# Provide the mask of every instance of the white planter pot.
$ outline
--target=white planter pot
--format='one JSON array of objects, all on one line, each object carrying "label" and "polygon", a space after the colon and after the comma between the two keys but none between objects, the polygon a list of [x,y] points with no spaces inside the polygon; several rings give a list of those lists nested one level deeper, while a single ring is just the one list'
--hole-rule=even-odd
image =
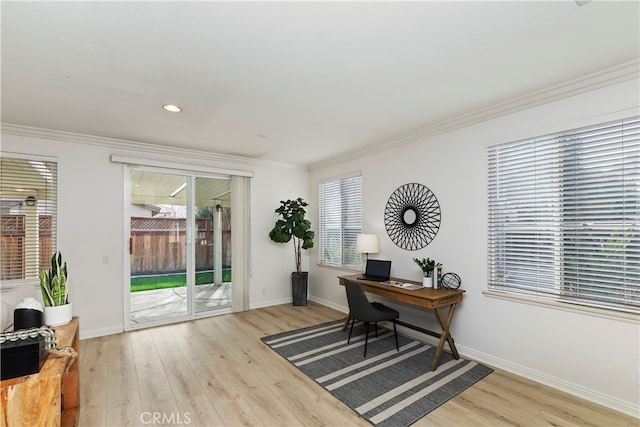
[{"label": "white planter pot", "polygon": [[68,304],[60,306],[44,307],[44,324],[50,326],[58,326],[66,324],[70,322],[72,318],[72,304],[68,302]]},{"label": "white planter pot", "polygon": [[423,278],[423,286],[427,288],[432,288],[433,286],[432,276],[426,276],[424,277]]}]

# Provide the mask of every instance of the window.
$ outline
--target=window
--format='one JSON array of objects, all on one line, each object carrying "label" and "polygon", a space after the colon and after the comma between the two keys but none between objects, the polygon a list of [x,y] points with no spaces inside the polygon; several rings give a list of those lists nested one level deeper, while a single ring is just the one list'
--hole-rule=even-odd
[{"label": "window", "polygon": [[488,207],[488,265],[490,290],[556,300],[562,302],[636,313],[640,310],[640,119],[637,117],[495,146],[489,148]]},{"label": "window", "polygon": [[0,247],[0,280],[4,283],[38,282],[39,270],[49,267],[51,256],[56,251],[57,164],[50,160],[39,158],[25,158],[11,157],[3,152],[0,161],[0,222],[1,226]]},{"label": "window", "polygon": [[361,267],[361,255],[355,251],[356,238],[362,229],[362,180],[360,175],[343,178],[320,184],[319,189],[319,260],[321,264],[329,264],[338,266]]}]

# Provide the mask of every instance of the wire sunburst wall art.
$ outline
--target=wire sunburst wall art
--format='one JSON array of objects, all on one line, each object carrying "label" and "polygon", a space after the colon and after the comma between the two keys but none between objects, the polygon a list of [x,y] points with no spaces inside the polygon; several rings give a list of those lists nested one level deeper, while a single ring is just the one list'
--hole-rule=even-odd
[{"label": "wire sunburst wall art", "polygon": [[440,206],[433,192],[423,185],[416,183],[410,183],[397,188],[390,197],[385,208],[385,227],[390,238],[399,247],[408,250],[418,250],[428,245],[435,237],[439,230],[441,218]]}]

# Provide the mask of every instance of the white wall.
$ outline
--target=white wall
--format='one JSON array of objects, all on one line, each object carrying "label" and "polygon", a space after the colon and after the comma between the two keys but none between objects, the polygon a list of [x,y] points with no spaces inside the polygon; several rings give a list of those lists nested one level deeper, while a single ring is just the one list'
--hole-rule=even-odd
[{"label": "white wall", "polygon": [[[537,380],[633,415],[638,416],[639,389],[640,331],[637,321],[620,320],[492,298],[482,294],[487,285],[487,170],[486,143],[518,139],[607,120],[600,116],[631,109],[630,115],[638,114],[640,83],[635,80],[569,98],[377,153],[312,171],[310,175],[310,195],[312,203],[317,203],[317,185],[328,178],[360,170],[363,178],[363,231],[379,235],[381,249],[375,258],[392,260],[392,276],[420,281],[421,271],[412,261],[413,257],[430,257],[444,263],[444,272],[453,271],[461,276],[465,296],[456,313],[452,329],[460,353]],[[384,227],[384,208],[389,197],[396,188],[410,182],[421,183],[433,191],[440,204],[442,215],[440,231],[426,248],[413,252],[400,249],[389,238]],[[313,251],[310,272],[310,298],[346,311],[347,304],[344,289],[337,285],[336,275],[350,273],[316,265],[317,251]],[[403,320],[437,330],[433,314],[385,301],[399,308]],[[311,221],[317,225],[317,209]]]},{"label": "white wall", "polygon": [[[167,150],[140,145],[144,150],[136,150],[135,145],[117,143],[113,146],[106,145],[110,141],[101,141],[99,145],[85,142],[68,142],[84,139],[70,135],[67,141],[64,134],[51,133],[55,137],[48,137],[48,132],[38,132],[43,138],[13,134],[2,134],[2,151],[56,157],[58,162],[58,246],[69,266],[71,287],[70,296],[75,316],[80,316],[80,336],[84,338],[123,331],[124,282],[125,247],[123,204],[124,196],[123,165],[109,161],[112,154],[220,168],[253,171],[251,213],[252,252],[250,290],[250,307],[256,307],[291,301],[290,272],[294,269],[293,258],[289,258],[289,247],[272,243],[267,236],[276,218],[274,212],[281,198],[307,197],[308,176],[305,168],[247,160],[234,163],[208,159],[206,155],[191,156],[186,152],[167,154]],[[14,305],[27,292],[23,288],[2,292],[2,300]],[[36,286],[30,292],[37,296],[40,289]]]},{"label": "white wall", "polygon": [[[278,217],[274,210],[280,206],[280,200],[294,199],[300,197],[308,200],[308,174],[299,170],[266,170],[257,171],[252,183],[251,242],[252,262],[250,307],[254,308],[280,304],[292,301],[291,272],[295,271],[295,260],[292,243],[286,244],[279,244],[271,241],[268,235]],[[303,261],[303,269],[307,268],[307,257]]]}]

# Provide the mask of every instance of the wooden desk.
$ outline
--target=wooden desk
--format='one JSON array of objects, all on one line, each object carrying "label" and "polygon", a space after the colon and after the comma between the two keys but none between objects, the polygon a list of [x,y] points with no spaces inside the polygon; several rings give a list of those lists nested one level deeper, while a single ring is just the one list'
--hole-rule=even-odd
[{"label": "wooden desk", "polygon": [[[1,381],[0,426],[58,426],[77,425],[79,412],[79,360],[66,357],[57,357],[51,353],[38,373]],[[58,349],[69,345],[78,353],[79,347],[79,319],[75,316],[71,322],[65,325],[54,327]]]},{"label": "wooden desk", "polygon": [[[445,342],[447,342],[454,358],[459,360],[459,355],[450,332],[450,328],[457,304],[462,301],[464,290],[433,289],[429,288],[414,291],[382,284],[380,282],[356,279],[360,274],[354,275],[338,276],[339,284],[345,286],[345,280],[351,280],[361,284],[365,292],[374,294],[420,307],[434,310],[437,319],[442,328],[441,333],[429,330],[398,320],[396,323],[435,337],[440,338],[431,367],[431,371],[438,368]],[[398,278],[391,278],[391,280],[407,283],[421,284],[422,283]],[[348,314],[343,328],[345,330],[351,318]],[[447,315],[442,311],[448,307]]]}]

